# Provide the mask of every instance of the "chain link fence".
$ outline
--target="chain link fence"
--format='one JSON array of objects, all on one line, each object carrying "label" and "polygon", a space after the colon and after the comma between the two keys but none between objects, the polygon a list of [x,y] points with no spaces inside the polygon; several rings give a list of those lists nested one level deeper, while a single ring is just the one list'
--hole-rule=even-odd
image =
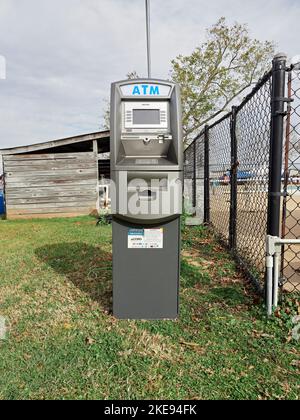
[{"label": "chain link fence", "polygon": [[196,215],[202,222],[204,219],[204,169],[205,153],[204,142],[205,140],[203,131],[199,136],[185,151],[184,180],[184,187],[185,207],[188,212],[192,212],[195,210]]},{"label": "chain link fence", "polygon": [[[291,69],[288,74],[288,86],[287,90],[289,102],[286,123],[285,141],[283,162],[284,163],[282,217],[282,239],[296,239],[300,238],[300,71]],[[300,291],[300,245],[284,245],[282,250],[281,273],[283,290],[290,292]]]},{"label": "chain link fence", "polygon": [[257,90],[237,109],[236,116],[237,169],[237,191],[236,198],[237,202],[236,221],[236,238],[234,250],[241,263],[246,269],[250,276],[258,282],[258,286],[262,289],[264,285],[265,259],[265,248],[267,227],[269,171],[270,147],[271,107],[271,74],[268,74]]},{"label": "chain link fence", "polygon": [[[204,130],[185,151],[185,181],[189,183],[190,190],[187,194],[191,199],[194,213],[199,214],[200,207],[204,206],[202,219],[229,248],[239,264],[261,293],[265,290],[266,274],[266,235],[288,238],[300,238],[300,72],[286,68],[285,61],[281,58],[273,62],[273,69],[264,76],[239,106],[233,107],[231,112]],[[300,247],[296,245],[284,246],[282,254],[281,269],[283,291],[300,291]],[[286,126],[285,151],[283,145],[283,130]],[[285,84],[286,73],[288,77],[288,90]],[[288,102],[288,111],[284,110]],[[288,99],[284,96],[288,91]]]},{"label": "chain link fence", "polygon": [[193,213],[193,209],[195,206],[195,202],[194,197],[197,190],[195,184],[196,177],[195,170],[196,172],[195,159],[195,141],[189,145],[184,154],[185,163],[184,166],[184,200],[185,210],[189,213]]},{"label": "chain link fence", "polygon": [[231,115],[229,115],[224,117],[221,121],[214,125],[209,130],[209,160],[210,196],[210,221],[213,228],[218,234],[220,238],[225,244],[229,245],[229,239],[228,235],[229,229],[230,199],[230,179],[231,157],[230,151],[231,147],[231,133],[230,129],[231,121]]},{"label": "chain link fence", "polygon": [[196,175],[196,179],[195,188],[196,192],[193,205],[198,209],[197,216],[200,220],[204,220],[204,173],[205,151],[205,134],[203,131],[198,138],[195,144],[195,155]]}]

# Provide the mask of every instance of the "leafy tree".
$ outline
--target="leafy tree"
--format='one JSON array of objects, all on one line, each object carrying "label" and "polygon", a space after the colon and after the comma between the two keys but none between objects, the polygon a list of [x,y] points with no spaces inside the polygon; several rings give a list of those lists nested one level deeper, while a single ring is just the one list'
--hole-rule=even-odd
[{"label": "leafy tree", "polygon": [[247,26],[236,23],[231,26],[227,24],[226,20],[223,16],[217,23],[207,30],[207,38],[205,42],[194,50],[191,55],[187,56],[180,55],[172,61],[171,79],[180,84],[182,91],[184,139],[186,143],[192,139],[202,126],[221,114],[228,111],[232,102],[246,92],[270,67],[270,62],[274,52],[274,44],[268,41],[262,42],[250,37]]},{"label": "leafy tree", "polygon": [[[105,130],[109,130],[110,128],[110,101],[107,99],[105,99],[104,102],[105,103],[104,108],[102,119],[103,121],[101,128],[101,129]],[[126,77],[127,80],[139,79],[139,76],[136,71],[132,71],[127,74]]]},{"label": "leafy tree", "polygon": [[108,99],[104,99],[103,101],[104,105],[103,106],[102,123],[100,129],[103,130],[110,130],[110,102]]}]

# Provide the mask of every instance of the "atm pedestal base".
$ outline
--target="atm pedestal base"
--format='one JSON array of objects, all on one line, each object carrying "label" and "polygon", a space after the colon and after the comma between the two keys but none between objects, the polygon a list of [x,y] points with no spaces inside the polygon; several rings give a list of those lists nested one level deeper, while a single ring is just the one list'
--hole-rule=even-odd
[{"label": "atm pedestal base", "polygon": [[138,225],[113,217],[113,308],[114,316],[120,319],[176,319],[178,315],[178,301],[180,266],[180,217],[167,222],[153,225]]}]

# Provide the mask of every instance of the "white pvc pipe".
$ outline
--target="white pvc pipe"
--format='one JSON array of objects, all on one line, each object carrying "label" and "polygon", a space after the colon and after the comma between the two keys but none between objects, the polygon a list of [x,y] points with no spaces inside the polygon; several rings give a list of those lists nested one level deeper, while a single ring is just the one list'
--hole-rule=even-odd
[{"label": "white pvc pipe", "polygon": [[274,256],[274,282],[273,301],[273,305],[276,309],[278,305],[278,301],[279,283],[279,269],[280,255],[277,251]]},{"label": "white pvc pipe", "polygon": [[267,296],[267,312],[268,316],[272,316],[273,302],[273,257],[269,255],[266,257],[267,275],[267,292],[266,290]]},{"label": "white pvc pipe", "polygon": [[300,239],[280,239],[282,238],[268,236],[267,247],[266,267],[267,273],[266,297],[267,303],[267,310],[268,316],[272,316],[273,308],[278,306],[279,284],[279,280],[280,272],[279,268],[280,264],[280,251],[277,246],[284,245],[300,245]]},{"label": "white pvc pipe", "polygon": [[298,239],[280,239],[278,238],[275,243],[279,245],[282,244],[291,245],[295,244],[296,245],[300,245],[300,240]]}]

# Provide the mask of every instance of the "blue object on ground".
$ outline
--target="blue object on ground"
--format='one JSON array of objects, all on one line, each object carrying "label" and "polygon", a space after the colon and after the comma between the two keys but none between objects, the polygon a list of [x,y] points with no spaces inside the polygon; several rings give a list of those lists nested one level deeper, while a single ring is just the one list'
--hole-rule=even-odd
[{"label": "blue object on ground", "polygon": [[3,191],[0,191],[0,215],[6,214],[5,213],[4,197],[4,195]]}]

